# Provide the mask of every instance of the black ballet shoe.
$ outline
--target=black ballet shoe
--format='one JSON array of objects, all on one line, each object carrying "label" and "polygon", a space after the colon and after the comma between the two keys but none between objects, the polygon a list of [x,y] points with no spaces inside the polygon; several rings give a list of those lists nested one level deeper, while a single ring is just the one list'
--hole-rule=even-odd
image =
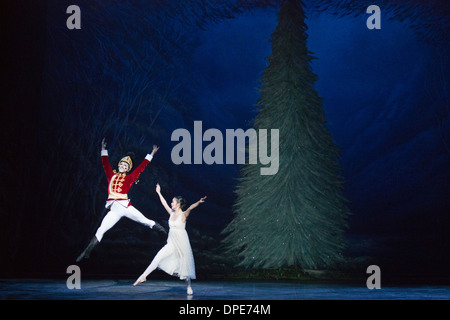
[{"label": "black ballet shoe", "polygon": [[80,262],[83,259],[88,259],[92,250],[98,243],[99,242],[95,236],[94,237],[90,242],[84,251],[80,254],[76,260],[76,262]]},{"label": "black ballet shoe", "polygon": [[151,228],[154,229],[156,231],[157,231],[165,235],[167,235],[167,232],[159,223],[155,222],[155,225]]}]

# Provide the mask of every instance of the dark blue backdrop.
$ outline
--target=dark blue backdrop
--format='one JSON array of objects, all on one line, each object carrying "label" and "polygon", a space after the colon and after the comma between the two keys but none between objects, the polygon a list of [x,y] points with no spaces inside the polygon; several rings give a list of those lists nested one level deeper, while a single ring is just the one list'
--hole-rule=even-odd
[{"label": "dark blue backdrop", "polygon": [[[2,206],[2,260],[10,259],[1,272],[8,276],[56,271],[55,266],[66,265],[87,242],[101,216],[106,187],[97,152],[101,138],[105,135],[116,159],[131,147],[142,158],[154,142],[161,145],[161,150],[133,194],[135,204],[159,221],[166,219],[153,193],[154,182],[163,182],[168,193],[183,194],[192,202],[204,194],[208,195],[208,204],[190,219],[192,237],[210,253],[202,261],[218,259],[221,231],[232,218],[233,192],[240,171],[233,165],[173,165],[169,154],[175,142],[170,141],[170,134],[177,128],[193,129],[193,120],[202,120],[204,128],[233,129],[251,127],[257,108],[259,78],[267,64],[266,58],[271,52],[270,35],[276,27],[277,5],[216,14],[216,21],[208,16],[191,24],[183,25],[189,11],[170,20],[157,19],[151,10],[163,10],[159,5],[142,2],[114,2],[109,6],[82,2],[82,30],[67,30],[65,9],[70,3],[49,1],[43,4],[16,4],[11,7],[11,16],[6,21],[10,28],[6,38],[8,58],[2,85],[4,91],[2,149],[2,176],[8,181]],[[449,45],[446,39],[430,37],[430,26],[423,26],[414,8],[398,17],[396,11],[382,6],[382,30],[369,30],[366,26],[367,13],[341,10],[338,15],[326,11],[320,14],[307,6],[308,46],[315,58],[312,66],[319,79],[315,86],[322,98],[329,128],[341,153],[341,162],[346,183],[345,196],[350,200],[349,257],[368,257],[385,265],[390,272],[428,277],[445,275],[449,266],[450,152]],[[59,161],[69,148],[75,154],[86,154],[90,159],[76,169],[90,178],[85,183],[95,186],[96,194],[79,194],[69,203],[53,201],[54,186],[49,187],[48,175],[59,178],[72,175],[65,163],[84,160],[72,158]],[[114,251],[117,259],[129,259],[127,245],[132,245],[139,254],[138,271],[162,243],[139,232],[139,241],[133,239],[136,226],[123,222],[104,255]],[[135,121],[130,121],[118,131],[112,128],[123,121],[119,103],[114,95],[119,81],[131,77],[130,69],[143,74],[134,84],[151,79],[139,105],[147,111],[133,109]],[[91,212],[77,205],[87,199],[93,204]],[[110,273],[127,273],[125,262]],[[146,241],[155,242],[142,253],[139,245]],[[64,118],[54,110],[68,110]],[[91,270],[101,273],[104,266],[98,261],[100,267]],[[81,123],[89,123],[88,129],[79,129]],[[449,8],[442,6],[438,11],[445,14]],[[93,145],[88,145],[77,141],[92,141]],[[83,183],[73,187],[66,188],[84,188]],[[48,150],[55,150],[51,158]]]}]

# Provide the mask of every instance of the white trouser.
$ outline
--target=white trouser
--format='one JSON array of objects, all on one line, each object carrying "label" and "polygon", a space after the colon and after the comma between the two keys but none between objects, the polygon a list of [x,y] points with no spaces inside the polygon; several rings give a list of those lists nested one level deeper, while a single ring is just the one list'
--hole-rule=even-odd
[{"label": "white trouser", "polygon": [[[110,210],[103,219],[102,222],[95,235],[99,243],[102,239],[103,235],[117,223],[122,217],[126,217],[132,220],[140,223],[150,227],[151,229],[155,224],[155,222],[145,217],[142,213],[132,206],[128,206],[129,200],[120,200],[118,201],[113,201],[112,205],[110,206]],[[109,203],[107,203],[108,208]]]}]

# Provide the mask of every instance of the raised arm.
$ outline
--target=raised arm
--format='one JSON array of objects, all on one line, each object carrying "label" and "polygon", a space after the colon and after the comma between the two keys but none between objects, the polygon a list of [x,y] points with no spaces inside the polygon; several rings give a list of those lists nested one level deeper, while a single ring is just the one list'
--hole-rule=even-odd
[{"label": "raised arm", "polygon": [[200,200],[193,204],[184,212],[185,218],[187,218],[192,210],[196,208],[199,204],[204,203],[207,197],[205,196],[206,197],[202,197]]},{"label": "raised arm", "polygon": [[106,176],[109,182],[114,173],[109,162],[108,156],[108,152],[106,148],[106,145],[105,138],[103,138],[101,144],[101,155],[102,163],[105,173]]},{"label": "raised arm", "polygon": [[153,149],[151,154],[148,154],[138,167],[137,166],[131,174],[130,172],[130,178],[134,181],[138,179],[141,173],[142,173],[153,158],[154,155],[158,150],[160,148],[155,145],[153,145]]},{"label": "raised arm", "polygon": [[159,149],[160,148],[156,145],[153,145],[153,147],[151,155],[153,157],[155,154]]},{"label": "raised arm", "polygon": [[173,211],[172,210],[167,203],[167,202],[164,197],[163,197],[161,193],[161,189],[159,184],[157,184],[156,187],[156,191],[159,196],[161,202],[164,207],[169,214],[172,214]]}]

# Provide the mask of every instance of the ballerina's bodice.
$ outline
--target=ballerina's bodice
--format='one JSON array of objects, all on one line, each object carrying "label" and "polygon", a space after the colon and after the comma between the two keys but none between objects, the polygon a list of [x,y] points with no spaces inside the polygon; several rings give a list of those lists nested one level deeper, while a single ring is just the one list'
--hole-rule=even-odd
[{"label": "ballerina's bodice", "polygon": [[182,214],[180,214],[177,218],[173,220],[172,217],[175,214],[173,213],[170,217],[168,222],[169,224],[169,226],[172,230],[172,228],[177,229],[185,229],[186,224],[187,223],[182,221]]}]

